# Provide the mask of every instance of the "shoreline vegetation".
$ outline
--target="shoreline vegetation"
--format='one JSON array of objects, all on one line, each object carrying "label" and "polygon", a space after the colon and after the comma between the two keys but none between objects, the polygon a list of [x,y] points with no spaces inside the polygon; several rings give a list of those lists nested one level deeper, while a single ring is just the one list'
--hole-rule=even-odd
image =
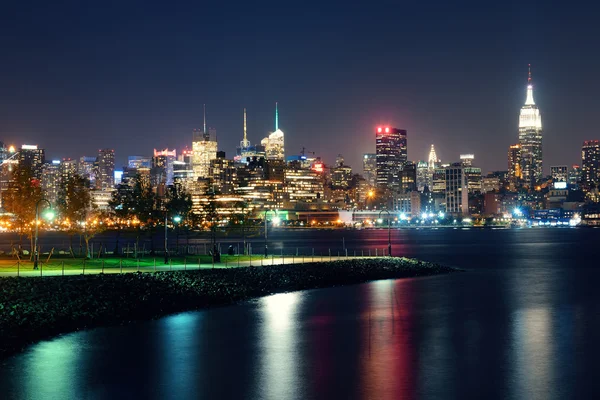
[{"label": "shoreline vegetation", "polygon": [[427,276],[450,273],[460,270],[413,259],[387,257],[383,258],[355,259],[300,264],[168,272],[82,275],[36,278],[0,277],[0,360],[20,351],[30,344],[62,334],[97,327],[124,324],[133,321],[154,319],[170,314],[232,304],[271,294],[362,283],[377,280]]}]

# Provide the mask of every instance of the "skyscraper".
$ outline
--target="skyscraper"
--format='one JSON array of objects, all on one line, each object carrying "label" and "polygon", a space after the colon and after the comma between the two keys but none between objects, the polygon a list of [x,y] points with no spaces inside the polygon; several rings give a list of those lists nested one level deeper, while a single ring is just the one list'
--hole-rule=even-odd
[{"label": "skyscraper", "polygon": [[51,162],[44,163],[43,168],[43,173],[41,181],[41,185],[45,198],[54,206],[56,206],[59,195],[60,190],[62,186],[61,171],[61,162],[58,160],[54,160]]},{"label": "skyscraper", "polygon": [[217,157],[217,150],[216,131],[214,131],[214,140],[212,140],[211,133],[206,128],[206,114],[204,108],[204,118],[203,131],[195,130],[193,132],[193,138],[192,149],[193,153],[192,160],[192,166],[194,173],[194,179],[203,178],[208,178],[210,174],[210,162]]},{"label": "skyscraper", "polygon": [[568,176],[568,184],[574,188],[577,188],[578,186],[581,182],[582,175],[582,171],[580,166],[574,164],[569,171]]},{"label": "skyscraper", "polygon": [[267,160],[285,160],[284,136],[284,132],[279,129],[278,124],[278,104],[276,101],[275,116],[275,131],[273,132],[267,137],[261,140],[261,145],[265,147],[266,156]]},{"label": "skyscraper", "polygon": [[582,157],[581,180],[583,187],[588,190],[599,183],[600,183],[600,140],[589,140],[584,142],[582,148]]},{"label": "skyscraper", "polygon": [[466,167],[472,166],[473,165],[474,155],[472,154],[461,154],[460,156],[461,164]]},{"label": "skyscraper", "polygon": [[45,161],[45,153],[44,149],[39,149],[37,145],[22,145],[18,157],[20,167],[21,166],[30,168],[34,177],[39,180],[41,179],[43,166]]},{"label": "skyscraper", "polygon": [[399,173],[400,179],[400,193],[408,193],[417,190],[417,166],[415,163],[406,161],[408,162],[403,163],[401,169]]},{"label": "skyscraper", "polygon": [[96,177],[97,173],[95,163],[96,165],[96,157],[82,156],[79,160],[77,166],[77,174],[83,177],[88,179],[90,182],[90,187],[95,188],[96,186]]},{"label": "skyscraper", "polygon": [[98,155],[96,163],[97,167],[96,184],[96,188],[103,191],[110,190],[114,188],[114,149],[100,149]]},{"label": "skyscraper", "polygon": [[166,185],[172,185],[174,177],[174,163],[176,159],[176,150],[169,150],[168,148],[161,151],[154,149],[154,155],[152,161],[152,168],[153,168],[161,174],[164,174],[165,181]]},{"label": "skyscraper", "polygon": [[552,180],[555,182],[568,182],[568,166],[566,165],[561,165],[557,166],[551,166],[550,168]]},{"label": "skyscraper", "polygon": [[523,176],[522,171],[521,144],[510,145],[508,152],[508,180],[510,184],[512,190],[521,183]]},{"label": "skyscraper", "polygon": [[468,187],[466,174],[464,172],[465,167],[463,167],[459,162],[450,166],[445,169],[446,197],[446,209],[447,213],[456,216],[461,216],[468,215]]},{"label": "skyscraper", "polygon": [[417,173],[416,171],[417,179],[417,191],[423,192],[426,186],[431,190],[431,188],[428,177],[429,177],[429,171],[428,162],[420,160],[417,164]]},{"label": "skyscraper", "polygon": [[522,176],[525,183],[532,186],[543,177],[542,156],[542,121],[540,112],[533,99],[533,87],[531,73],[531,68],[529,70],[526,101],[520,112],[519,125],[519,143],[521,146],[521,166]]},{"label": "skyscraper", "polygon": [[407,160],[407,131],[394,128],[388,126],[384,127],[379,126],[376,130],[377,179],[376,180],[377,186],[384,188],[388,188],[397,193],[400,186],[400,178],[399,173],[403,165]]},{"label": "skyscraper", "polygon": [[143,168],[150,169],[152,165],[152,161],[151,158],[144,156],[128,156],[128,168],[134,169],[138,169]]},{"label": "skyscraper", "polygon": [[433,144],[432,143],[428,158],[428,165],[427,184],[430,190],[431,191],[433,187],[433,178],[435,171],[436,168],[439,167],[439,160],[437,157],[437,155]]},{"label": "skyscraper", "polygon": [[363,155],[363,175],[369,186],[373,187],[376,185],[377,171],[377,155],[372,153],[368,153]]}]

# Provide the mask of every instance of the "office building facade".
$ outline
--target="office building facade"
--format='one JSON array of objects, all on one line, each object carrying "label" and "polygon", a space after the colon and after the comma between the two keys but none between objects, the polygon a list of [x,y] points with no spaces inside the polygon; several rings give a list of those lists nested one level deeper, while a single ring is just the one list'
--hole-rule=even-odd
[{"label": "office building facade", "polygon": [[376,128],[376,152],[377,174],[376,182],[378,187],[392,190],[392,192],[398,192],[400,188],[400,172],[404,163],[407,161],[407,131],[386,126]]},{"label": "office building facade", "polygon": [[600,140],[589,140],[584,142],[582,148],[581,182],[585,189],[589,190],[600,182]]}]

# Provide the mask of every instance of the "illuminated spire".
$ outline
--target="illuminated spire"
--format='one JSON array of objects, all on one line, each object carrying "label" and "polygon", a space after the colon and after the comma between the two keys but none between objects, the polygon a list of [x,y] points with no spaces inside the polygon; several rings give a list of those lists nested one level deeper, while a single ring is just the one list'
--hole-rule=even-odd
[{"label": "illuminated spire", "polygon": [[428,160],[428,164],[429,168],[433,169],[438,161],[436,153],[434,147],[433,143],[431,146],[431,147]]},{"label": "illuminated spire", "polygon": [[276,132],[279,128],[278,127],[278,104],[276,101],[276,105],[275,122],[275,130]]},{"label": "illuminated spire", "polygon": [[205,108],[205,104],[203,104],[203,122],[204,120],[203,129],[203,133],[205,134],[207,133],[206,126],[206,117]]},{"label": "illuminated spire", "polygon": [[241,147],[244,148],[246,148],[250,146],[250,144],[247,138],[247,133],[246,114],[246,108],[244,108],[244,134],[243,139],[241,143]]},{"label": "illuminated spire", "polygon": [[533,97],[533,89],[532,80],[531,69],[531,65],[529,64],[528,76],[527,95],[525,105],[535,105],[535,103]]}]

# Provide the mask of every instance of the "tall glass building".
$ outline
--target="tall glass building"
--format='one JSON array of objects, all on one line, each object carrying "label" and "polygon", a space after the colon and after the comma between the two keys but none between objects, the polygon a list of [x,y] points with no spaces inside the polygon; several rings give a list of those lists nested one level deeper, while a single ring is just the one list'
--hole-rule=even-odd
[{"label": "tall glass building", "polygon": [[407,160],[407,131],[390,127],[378,127],[376,130],[376,140],[377,186],[383,188],[387,188],[393,191],[398,192],[400,188],[400,172],[404,164]]},{"label": "tall glass building", "polygon": [[582,157],[581,180],[585,188],[589,190],[591,187],[600,183],[600,140],[589,140],[584,142],[582,148]]}]

